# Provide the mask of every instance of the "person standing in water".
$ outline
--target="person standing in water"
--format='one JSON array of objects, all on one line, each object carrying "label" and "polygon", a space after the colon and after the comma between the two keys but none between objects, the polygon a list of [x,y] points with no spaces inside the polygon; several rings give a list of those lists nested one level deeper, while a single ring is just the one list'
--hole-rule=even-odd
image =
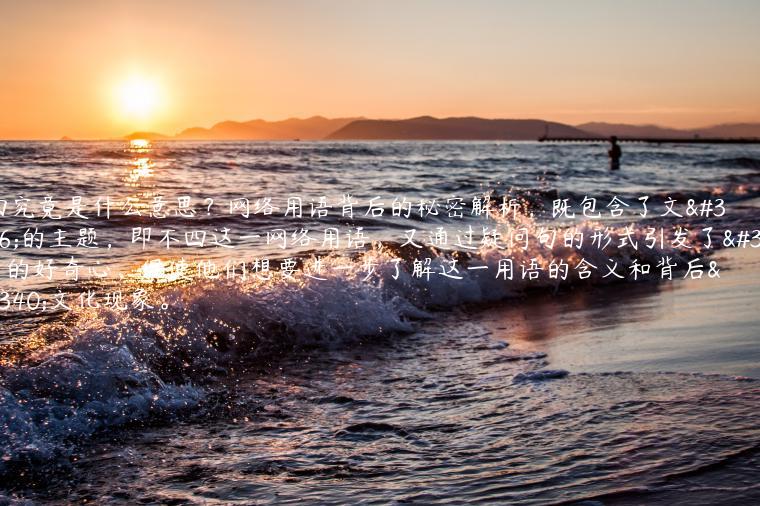
[{"label": "person standing in water", "polygon": [[611,136],[610,139],[611,147],[608,151],[608,155],[610,160],[610,170],[620,170],[620,160],[622,153],[621,149],[617,142],[617,136]]}]

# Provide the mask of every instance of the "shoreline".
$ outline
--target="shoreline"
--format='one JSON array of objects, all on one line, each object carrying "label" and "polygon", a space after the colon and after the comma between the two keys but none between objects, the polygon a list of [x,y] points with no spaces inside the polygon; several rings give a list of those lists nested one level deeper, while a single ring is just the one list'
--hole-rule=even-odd
[{"label": "shoreline", "polygon": [[760,305],[760,259],[749,250],[723,249],[713,254],[721,268],[721,277],[716,279],[676,280],[660,283],[627,284],[622,291],[619,286],[594,287],[553,296],[549,295],[523,300],[511,307],[504,304],[483,310],[476,318],[483,320],[495,339],[508,341],[515,350],[545,352],[551,368],[565,369],[571,372],[682,372],[744,376],[760,379]]}]

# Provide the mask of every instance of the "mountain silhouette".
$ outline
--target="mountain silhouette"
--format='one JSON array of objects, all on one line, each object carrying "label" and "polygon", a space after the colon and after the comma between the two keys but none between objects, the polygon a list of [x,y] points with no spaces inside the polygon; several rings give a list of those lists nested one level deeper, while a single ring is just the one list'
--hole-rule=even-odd
[{"label": "mountain silhouette", "polygon": [[323,139],[332,132],[355,120],[357,118],[344,118],[330,119],[318,116],[305,119],[292,118],[280,121],[271,122],[259,119],[244,122],[226,121],[219,123],[208,129],[198,127],[186,129],[175,136],[176,139],[191,140],[291,140],[295,139],[312,140]]},{"label": "mountain silhouette", "polygon": [[590,122],[575,126],[537,119],[488,119],[473,117],[436,118],[428,116],[397,120],[383,120],[359,118],[341,118],[329,119],[319,115],[305,119],[293,118],[280,121],[269,121],[258,119],[245,122],[225,121],[216,124],[210,128],[195,127],[186,129],[174,136],[151,132],[135,132],[124,137],[128,139],[171,140],[399,140],[537,140],[542,136],[584,139],[615,135],[622,138],[643,138],[680,139],[697,137],[706,138],[760,138],[760,123],[735,123],[718,125],[696,129],[678,129],[652,125],[637,125]]},{"label": "mountain silhouette", "polygon": [[679,129],[663,127],[655,125],[639,125],[617,124],[598,122],[592,122],[577,125],[577,128],[602,137],[617,136],[621,138],[641,138],[684,139],[697,137],[706,138],[760,138],[760,123],[740,123],[724,124],[695,129]]},{"label": "mountain silhouette", "polygon": [[441,119],[427,116],[401,120],[356,120],[329,135],[326,139],[335,140],[536,140],[543,135],[568,137],[587,138],[589,134],[577,128],[564,124],[534,119],[486,119],[474,117],[445,118]]},{"label": "mountain silhouette", "polygon": [[139,139],[154,140],[167,140],[172,139],[172,137],[162,134],[154,132],[141,131],[137,131],[130,134],[124,137],[124,139],[129,140]]},{"label": "mountain silhouette", "polygon": [[618,124],[599,122],[590,122],[575,126],[582,130],[603,137],[608,137],[614,135],[623,138],[679,138],[690,137],[694,135],[682,130],[654,125],[640,125]]},{"label": "mountain silhouette", "polygon": [[729,124],[723,124],[702,128],[696,130],[697,134],[702,137],[750,138],[760,138],[760,123],[731,123]]}]

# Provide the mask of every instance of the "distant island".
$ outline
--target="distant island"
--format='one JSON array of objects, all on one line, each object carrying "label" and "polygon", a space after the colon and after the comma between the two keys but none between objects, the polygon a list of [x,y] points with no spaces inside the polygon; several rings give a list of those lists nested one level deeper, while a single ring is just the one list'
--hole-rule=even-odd
[{"label": "distant island", "polygon": [[327,140],[535,140],[548,132],[557,136],[583,138],[590,137],[589,133],[565,124],[534,119],[485,119],[474,117],[452,118],[439,119],[428,116],[402,120],[359,120],[353,121],[327,136]]},{"label": "distant island", "polygon": [[226,121],[218,123],[209,128],[195,127],[186,129],[173,136],[152,132],[133,132],[123,138],[128,139],[169,140],[516,140],[536,140],[543,136],[582,139],[615,136],[622,138],[658,138],[662,139],[705,138],[739,138],[760,139],[760,123],[737,123],[717,125],[696,129],[678,129],[652,125],[637,125],[591,122],[573,126],[561,123],[536,119],[488,119],[473,117],[436,118],[429,116],[395,120],[356,118],[329,118],[315,116],[306,119],[292,118],[280,121],[269,121],[258,119],[244,122]]},{"label": "distant island", "polygon": [[315,116],[306,119],[292,118],[280,121],[269,121],[258,119],[245,122],[225,121],[216,124],[209,128],[195,127],[186,129],[173,136],[150,132],[135,132],[125,137],[127,139],[165,140],[169,139],[182,140],[321,140],[326,138],[332,133],[355,121],[364,118],[342,118],[330,119],[320,116]]}]

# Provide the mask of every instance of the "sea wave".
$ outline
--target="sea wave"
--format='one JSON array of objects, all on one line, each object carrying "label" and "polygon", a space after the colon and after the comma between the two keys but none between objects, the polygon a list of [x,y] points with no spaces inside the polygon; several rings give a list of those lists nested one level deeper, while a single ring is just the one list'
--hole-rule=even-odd
[{"label": "sea wave", "polygon": [[19,145],[9,144],[0,144],[0,159],[9,159],[14,160],[19,158],[37,154],[39,151],[36,146],[24,144]]},{"label": "sea wave", "polygon": [[758,158],[746,156],[739,156],[735,157],[721,158],[708,161],[701,161],[697,162],[697,165],[716,167],[735,168],[756,169],[760,169],[760,159]]},{"label": "sea wave", "polygon": [[[319,279],[276,276],[271,280],[201,281],[155,289],[150,299],[157,308],[163,302],[167,309],[148,311],[131,308],[122,312],[102,308],[74,311],[64,321],[42,327],[30,341],[48,343],[0,366],[0,445],[3,449],[0,476],[52,462],[60,463],[79,442],[102,429],[170,420],[188,411],[200,410],[206,394],[235,370],[266,361],[297,346],[332,347],[414,331],[418,322],[431,317],[431,311],[443,310],[464,304],[507,299],[538,291],[553,292],[565,286],[609,283],[597,270],[587,279],[552,279],[544,272],[536,280],[494,278],[504,251],[488,247],[469,254],[439,251],[431,247],[413,251],[396,243],[384,243],[354,257],[337,256],[319,260],[324,273]],[[509,252],[516,265],[534,259],[545,268],[554,260],[563,260],[574,266],[581,257],[598,266],[613,260],[623,270],[636,261],[655,263],[664,254],[682,262],[705,252],[694,237],[689,248],[635,250],[629,247],[601,249],[588,245],[580,250],[562,245]],[[440,272],[455,258],[461,269],[458,279],[433,275],[429,280],[413,276],[412,263],[415,256],[429,259],[431,271]],[[527,373],[517,381],[559,377],[562,373]],[[303,259],[303,271],[317,272],[316,257]],[[585,223],[578,228],[588,235],[595,224]],[[613,245],[623,232],[622,228],[611,233]],[[374,266],[369,277],[360,267]],[[643,241],[645,230],[634,232]],[[485,271],[465,267],[489,267]],[[525,226],[538,227],[528,220]]]}]

